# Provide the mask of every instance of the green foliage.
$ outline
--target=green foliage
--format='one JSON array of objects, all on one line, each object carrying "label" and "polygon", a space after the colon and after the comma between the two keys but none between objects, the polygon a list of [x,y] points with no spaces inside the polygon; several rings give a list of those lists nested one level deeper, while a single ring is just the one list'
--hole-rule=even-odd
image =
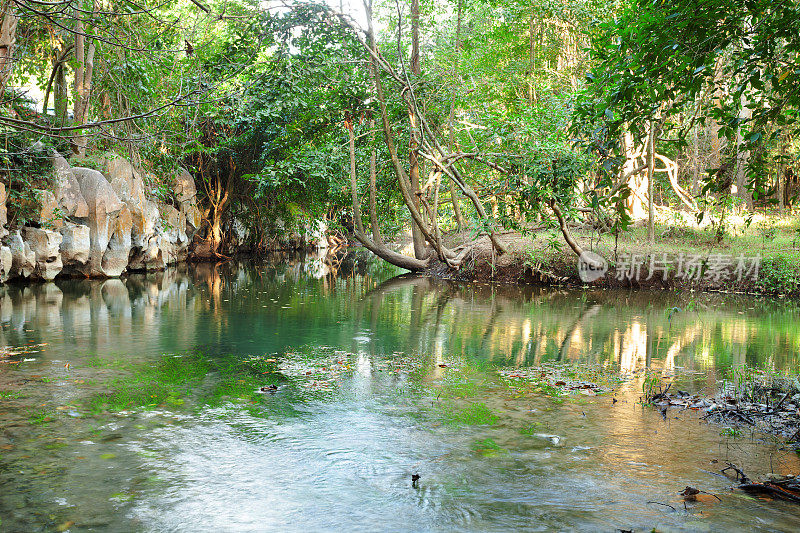
[{"label": "green foliage", "polygon": [[461,425],[493,425],[500,419],[484,403],[476,402],[468,405],[462,408],[453,403],[448,404],[443,415],[444,421],[449,424],[458,426]]},{"label": "green foliage", "polygon": [[29,136],[14,132],[8,131],[6,148],[0,148],[0,175],[5,183],[8,209],[8,221],[11,226],[23,226],[36,217],[41,205],[39,190],[50,187],[53,173],[47,146],[31,146]]},{"label": "green foliage", "polygon": [[[259,403],[264,397],[257,392],[259,387],[284,381],[284,377],[278,372],[275,362],[259,358],[246,359],[233,357],[208,358],[200,353],[179,357],[165,356],[151,366],[122,366],[132,372],[111,382],[110,391],[92,396],[86,403],[87,410],[94,415],[128,409],[150,409],[160,406],[176,408],[184,404],[185,398],[192,398],[195,404],[215,406],[225,401],[240,399]],[[218,377],[210,384],[204,383],[210,374]]]},{"label": "green foliage", "polygon": [[[586,90],[580,96],[573,115],[573,134],[588,151],[598,156],[605,172],[614,170],[621,164],[623,152],[620,140],[625,132],[631,132],[635,138],[643,138],[652,120],[672,130],[675,146],[685,146],[687,135],[695,124],[713,120],[718,126],[718,133],[732,146],[737,146],[737,135],[741,136],[743,148],[757,154],[767,140],[775,140],[783,131],[794,132],[800,127],[797,117],[800,106],[798,44],[794,36],[800,16],[800,7],[792,2],[775,3],[768,0],[707,1],[700,4],[690,0],[659,2],[628,0],[614,19],[598,23],[592,29],[591,54],[595,64],[587,74]],[[710,173],[704,191],[725,192],[730,184]],[[751,172],[750,187],[758,196],[766,193]],[[747,102],[750,116],[742,114],[743,102]],[[750,162],[756,166],[760,158],[754,157]]]},{"label": "green foliage", "polygon": [[800,287],[800,277],[798,277],[798,266],[800,259],[795,253],[790,256],[784,255],[767,256],[763,258],[759,270],[757,279],[755,283],[758,290],[766,293],[779,294],[794,294]]}]

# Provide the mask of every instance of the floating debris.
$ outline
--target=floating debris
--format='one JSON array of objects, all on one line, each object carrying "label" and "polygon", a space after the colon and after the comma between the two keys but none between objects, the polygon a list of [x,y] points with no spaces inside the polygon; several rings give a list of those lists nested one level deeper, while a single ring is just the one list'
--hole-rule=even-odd
[{"label": "floating debris", "polygon": [[724,391],[713,397],[705,397],[680,390],[670,392],[671,382],[665,390],[653,393],[646,397],[646,401],[664,411],[669,408],[677,408],[703,412],[703,419],[725,425],[746,425],[765,432],[785,438],[790,442],[798,442],[800,438],[800,395],[791,388],[783,393],[780,399],[774,404],[749,401],[734,396]]}]

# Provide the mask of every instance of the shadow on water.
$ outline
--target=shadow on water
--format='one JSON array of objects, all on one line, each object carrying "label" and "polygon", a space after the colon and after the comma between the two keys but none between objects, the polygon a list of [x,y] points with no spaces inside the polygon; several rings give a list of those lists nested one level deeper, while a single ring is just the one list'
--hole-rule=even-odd
[{"label": "shadow on water", "polygon": [[[74,281],[0,288],[0,339],[5,355],[0,368],[0,530],[193,531],[319,530],[455,531],[667,529],[710,530],[792,529],[800,514],[791,504],[759,501],[730,491],[731,482],[709,472],[731,459],[752,474],[799,472],[798,457],[759,433],[725,436],[687,410],[666,418],[638,404],[641,381],[624,382],[611,397],[575,395],[561,399],[529,392],[499,379],[496,369],[572,363],[631,373],[643,369],[694,374],[696,388],[711,387],[728,367],[743,364],[774,370],[797,369],[800,316],[796,304],[735,296],[663,292],[571,291],[441,281],[399,273],[359,252],[328,258],[281,254],[263,261],[183,266],[160,273],[130,275],[122,280]],[[685,506],[677,493],[688,484],[719,495],[722,500]]]}]

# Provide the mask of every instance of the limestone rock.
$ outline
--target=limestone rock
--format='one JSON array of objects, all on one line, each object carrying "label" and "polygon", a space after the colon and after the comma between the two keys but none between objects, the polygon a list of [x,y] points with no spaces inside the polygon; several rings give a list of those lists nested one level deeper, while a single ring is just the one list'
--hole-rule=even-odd
[{"label": "limestone rock", "polygon": [[156,234],[156,227],[160,219],[160,213],[158,204],[150,200],[145,200],[140,211],[131,210],[132,218],[132,243],[135,248],[146,248],[148,244]]},{"label": "limestone rock", "polygon": [[35,266],[30,277],[47,281],[51,281],[61,272],[63,265],[59,248],[62,241],[62,237],[60,233],[44,229],[27,227],[24,230],[24,239],[26,243],[34,253],[35,259]]},{"label": "limestone rock", "polygon": [[127,206],[130,212],[132,225],[132,248],[141,249],[147,248],[149,243],[155,235],[159,214],[158,205],[147,198],[145,185],[142,175],[137,168],[125,159],[116,154],[104,161],[104,169],[113,189],[118,196]]},{"label": "limestone rock", "polygon": [[185,168],[180,168],[176,174],[175,179],[175,185],[173,191],[179,204],[179,209],[184,215],[188,224],[187,231],[187,235],[191,237],[195,230],[199,228],[202,220],[202,215],[197,205],[197,192],[193,176]]},{"label": "limestone rock", "polygon": [[34,214],[33,220],[42,225],[50,226],[58,228],[63,225],[63,221],[57,212],[60,208],[55,196],[53,193],[47,190],[35,190],[36,195],[40,205],[38,212]]},{"label": "limestone rock", "polygon": [[80,267],[88,263],[91,243],[90,238],[90,231],[89,226],[69,224],[61,228],[62,241],[59,249],[64,266],[64,270],[72,272],[76,267]]},{"label": "limestone rock", "polygon": [[66,216],[81,218],[85,218],[89,216],[89,211],[87,203],[81,193],[80,187],[72,171],[71,167],[64,157],[55,152],[52,157],[53,164],[55,171],[55,177],[54,194],[60,208]]},{"label": "limestone rock", "polygon": [[132,218],[130,211],[126,205],[120,212],[114,223],[112,235],[109,242],[102,259],[102,268],[105,274],[110,277],[118,277],[128,266],[129,255],[131,248],[131,240]]},{"label": "limestone rock", "polygon": [[128,266],[129,270],[146,271],[152,271],[163,270],[166,266],[164,261],[162,249],[160,248],[161,237],[154,235],[140,246],[134,247],[131,252]]},{"label": "limestone rock", "polygon": [[118,197],[129,206],[132,215],[143,211],[145,202],[147,201],[143,179],[141,174],[132,164],[122,157],[114,155],[109,159],[105,159],[103,166],[104,168],[104,173]]},{"label": "limestone rock", "polygon": [[11,275],[12,263],[13,259],[11,251],[9,247],[5,246],[0,246],[0,283],[5,283],[9,279]]},{"label": "limestone rock", "polygon": [[188,202],[196,198],[197,192],[193,176],[184,168],[179,168],[178,172],[176,173],[174,191],[176,199],[180,203]]},{"label": "limestone rock", "polygon": [[[113,189],[110,184],[100,172],[88,168],[74,167],[72,171],[80,187],[81,193],[87,203],[89,214],[81,222],[90,228],[90,248],[89,261],[82,270],[86,276],[109,276],[102,265],[105,254],[112,236],[117,229],[115,223],[119,213],[125,206]],[[115,267],[114,272],[119,268]]]},{"label": "limestone rock", "polygon": [[163,221],[162,231],[170,242],[185,242],[187,239],[186,232],[186,219],[180,211],[169,205],[162,205],[160,210]]},{"label": "limestone rock", "polygon": [[314,246],[319,249],[323,249],[328,247],[327,234],[328,227],[326,222],[322,220],[314,220],[306,225],[304,234],[305,241],[310,245]]},{"label": "limestone rock", "polygon": [[202,222],[202,214],[200,210],[194,202],[181,204],[181,211],[185,216],[187,223],[187,229],[186,227],[187,236],[193,235],[196,230],[199,229]]},{"label": "limestone rock", "polygon": [[19,230],[15,230],[8,238],[9,249],[12,255],[12,264],[10,272],[10,278],[29,278],[35,267],[36,256],[28,243],[23,240]]},{"label": "limestone rock", "polygon": [[210,241],[199,236],[196,233],[193,237],[191,246],[192,248],[192,255],[193,259],[201,261],[210,260],[214,258],[215,256],[212,250]]},{"label": "limestone rock", "polygon": [[156,227],[160,225],[160,212],[158,204],[148,200],[145,205],[145,209],[142,217],[133,217],[132,248],[129,265],[130,270],[164,270],[165,264],[160,244],[164,238]]}]

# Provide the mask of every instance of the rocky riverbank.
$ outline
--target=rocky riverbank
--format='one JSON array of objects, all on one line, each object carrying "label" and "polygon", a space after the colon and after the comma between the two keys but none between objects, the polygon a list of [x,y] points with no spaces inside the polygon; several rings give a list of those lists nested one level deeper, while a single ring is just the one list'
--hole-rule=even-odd
[{"label": "rocky riverbank", "polygon": [[[74,166],[58,153],[52,153],[53,176],[51,188],[35,191],[38,203],[32,216],[25,224],[8,228],[8,201],[5,185],[0,181],[0,282],[23,279],[49,281],[57,277],[114,278],[128,271],[161,271],[168,265],[188,260],[207,260],[215,257],[207,240],[200,235],[202,220],[194,178],[186,169],[179,168],[170,179],[160,181],[171,185],[167,195],[157,195],[148,185],[156,182],[155,177],[137,168],[121,156],[110,153],[92,161],[93,168]],[[234,221],[232,233],[236,249],[246,249],[248,232],[238,221]],[[323,230],[300,240],[304,243],[326,245]]]}]

